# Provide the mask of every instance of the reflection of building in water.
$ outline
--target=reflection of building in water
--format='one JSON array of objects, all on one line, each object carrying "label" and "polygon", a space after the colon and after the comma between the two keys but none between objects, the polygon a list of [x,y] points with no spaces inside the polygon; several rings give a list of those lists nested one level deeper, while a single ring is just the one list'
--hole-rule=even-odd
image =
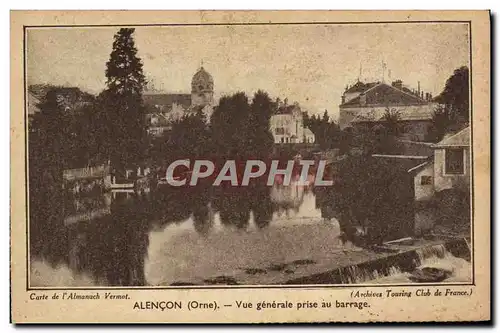
[{"label": "reflection of building in water", "polygon": [[284,208],[296,208],[300,207],[301,203],[303,202],[305,187],[297,184],[297,182],[291,182],[289,186],[279,185],[275,185],[271,188],[271,192],[270,194],[272,202]]},{"label": "reflection of building in water", "polygon": [[111,201],[112,201],[110,193],[105,193],[100,195],[94,196],[70,198],[65,198],[64,213],[64,224],[67,225],[80,222],[90,221],[110,214]]}]

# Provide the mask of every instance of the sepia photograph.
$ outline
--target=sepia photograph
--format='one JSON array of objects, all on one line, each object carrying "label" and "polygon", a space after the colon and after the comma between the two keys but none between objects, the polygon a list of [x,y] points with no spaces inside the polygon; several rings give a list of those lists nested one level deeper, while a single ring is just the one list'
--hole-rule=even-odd
[{"label": "sepia photograph", "polygon": [[[410,18],[400,14],[401,20],[383,20],[390,13],[354,15],[345,14],[345,19],[322,19],[345,13],[290,14],[245,12],[216,12],[199,17],[194,13],[166,13],[168,19],[154,19],[153,10],[135,21],[126,13],[116,14],[116,20],[105,21],[98,14],[93,25],[88,13],[62,15],[35,25],[23,23],[18,56],[19,108],[14,109],[17,144],[12,154],[21,154],[12,174],[26,185],[18,190],[25,209],[16,215],[24,223],[12,225],[19,253],[14,262],[28,303],[40,309],[30,313],[37,323],[53,304],[87,304],[74,314],[60,313],[60,317],[90,314],[89,306],[115,299],[135,317],[138,313],[169,312],[177,322],[174,311],[217,311],[219,320],[224,311],[282,311],[285,321],[313,322],[312,309],[334,307],[374,316],[369,308],[386,299],[401,302],[406,299],[420,308],[428,297],[446,314],[445,304],[480,301],[485,280],[489,230],[488,210],[489,196],[482,203],[482,218],[478,219],[476,194],[489,192],[489,82],[473,83],[490,70],[487,55],[473,25],[487,21],[487,15],[458,13],[446,15],[442,12]],[[255,321],[255,317],[232,317],[221,322]],[[280,322],[277,312],[263,322]],[[296,310],[301,315],[285,315],[286,308]],[[199,297],[195,301],[187,295],[215,295]]]},{"label": "sepia photograph", "polygon": [[[472,282],[471,255],[471,168],[469,91],[470,25],[462,23],[370,24],[110,27],[90,28],[27,28],[26,33],[26,85],[28,128],[30,286],[169,286],[192,285],[347,284],[449,282]],[[319,175],[324,184],[313,182]],[[324,171],[318,174],[320,160]]]}]

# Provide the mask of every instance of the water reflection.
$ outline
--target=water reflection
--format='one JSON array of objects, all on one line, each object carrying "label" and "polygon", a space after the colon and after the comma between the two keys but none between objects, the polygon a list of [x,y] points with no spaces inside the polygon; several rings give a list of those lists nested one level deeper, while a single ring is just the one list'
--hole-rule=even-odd
[{"label": "water reflection", "polygon": [[[85,198],[66,195],[59,197],[60,201],[44,201],[50,195],[54,198],[54,193],[36,198],[30,197],[32,205],[30,231],[31,258],[36,267],[42,262],[55,269],[53,274],[59,274],[61,267],[67,267],[73,275],[89,277],[95,285],[124,286],[138,286],[152,283],[145,272],[150,253],[161,253],[160,259],[154,258],[155,262],[181,255],[183,259],[178,262],[180,269],[201,260],[200,265],[207,265],[215,268],[226,267],[240,256],[265,257],[277,253],[284,258],[289,254],[291,248],[314,246],[317,237],[322,237],[328,246],[340,247],[349,243],[363,248],[387,240],[414,234],[415,229],[412,206],[402,203],[395,208],[393,198],[388,202],[388,195],[369,202],[360,197],[355,201],[352,196],[339,195],[339,187],[310,188],[293,183],[289,186],[277,185],[272,188],[258,183],[246,188],[228,187],[202,187],[154,191],[141,195],[129,192],[104,193]],[[167,249],[161,248],[166,241],[165,233],[179,234],[181,245]],[[202,256],[203,251],[211,246],[215,252],[212,256],[223,263]],[[58,280],[32,279],[32,283],[43,284],[65,283]],[[247,232],[261,233],[263,237],[248,238],[237,236]],[[335,224],[334,228],[323,229],[312,227],[326,222]],[[293,235],[283,227],[299,227],[301,232]],[[229,237],[238,241],[224,247],[220,243]],[[303,250],[304,255],[312,255],[315,249]],[[150,242],[163,236],[160,244]],[[190,252],[190,247],[199,249],[199,252]],[[174,281],[156,279],[168,284]],[[206,243],[196,243],[204,238]]]}]

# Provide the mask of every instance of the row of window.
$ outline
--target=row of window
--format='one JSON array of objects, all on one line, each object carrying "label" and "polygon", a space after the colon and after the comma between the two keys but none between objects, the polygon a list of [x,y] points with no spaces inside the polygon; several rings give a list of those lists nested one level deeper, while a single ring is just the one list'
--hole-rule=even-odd
[{"label": "row of window", "polygon": [[[286,137],[287,138],[282,137],[280,140],[281,143],[294,143],[297,141],[295,140],[291,140],[290,138]],[[304,138],[304,142],[307,143],[314,143],[314,141],[313,139],[309,137],[310,138]]]}]

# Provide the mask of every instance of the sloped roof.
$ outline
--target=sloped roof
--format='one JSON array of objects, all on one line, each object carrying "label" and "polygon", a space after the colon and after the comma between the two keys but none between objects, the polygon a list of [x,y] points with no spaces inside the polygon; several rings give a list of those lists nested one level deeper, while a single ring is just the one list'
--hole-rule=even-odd
[{"label": "sloped roof", "polygon": [[34,84],[28,86],[28,92],[32,94],[33,96],[39,100],[40,100],[44,99],[48,91],[48,90],[52,88],[52,86],[45,84]]},{"label": "sloped roof", "polygon": [[[367,106],[365,105],[374,106],[376,105],[381,106],[392,106],[413,105],[426,104],[427,102],[419,97],[406,92],[386,83],[379,83],[365,90],[358,96],[342,104],[341,107],[348,107]],[[361,98],[365,98],[365,103],[361,104]]]},{"label": "sloped roof", "polygon": [[459,132],[444,139],[438,143],[433,145],[432,147],[434,148],[457,147],[466,147],[470,146],[470,127],[467,127]]},{"label": "sloped roof", "polygon": [[301,109],[294,105],[285,105],[287,106],[282,106],[277,109],[275,113],[277,115],[292,114],[297,111],[301,112],[300,111],[300,110]]},{"label": "sloped roof", "polygon": [[377,165],[382,166],[388,167],[395,173],[399,172],[400,173],[408,174],[408,171],[421,165],[425,162],[431,161],[428,157],[422,156],[416,156],[394,155],[374,154],[370,156],[373,158],[371,159],[376,161]]},{"label": "sloped roof", "polygon": [[345,92],[346,93],[363,92],[379,84],[379,82],[376,82],[364,83],[360,81],[357,81],[354,85],[347,89]]},{"label": "sloped roof", "polygon": [[155,107],[155,105],[159,105],[163,106],[167,108],[171,108],[174,103],[182,106],[186,109],[190,107],[191,103],[191,94],[144,94],[143,97],[144,104],[151,107]]},{"label": "sloped roof", "polygon": [[78,100],[83,101],[89,101],[92,99],[92,95],[88,93],[83,91],[77,87],[73,87],[57,86],[46,84],[36,84],[28,86],[28,92],[41,102],[46,98],[47,93],[50,91],[54,92],[59,95],[62,95],[74,102]]},{"label": "sloped roof", "polygon": [[427,161],[421,164],[411,168],[411,169],[408,170],[408,173],[410,173],[418,171],[429,164],[431,162]]},{"label": "sloped roof", "polygon": [[31,92],[28,92],[28,106],[27,104],[28,115],[33,115],[39,112],[40,110],[38,106],[40,104],[40,100]]},{"label": "sloped roof", "polygon": [[150,126],[157,127],[171,126],[171,121],[170,117],[166,114],[158,112],[159,113],[150,113],[146,114],[146,120],[149,124],[154,117],[156,119],[156,123],[154,125],[150,124]]},{"label": "sloped roof", "polygon": [[305,127],[304,130],[304,135],[309,136],[313,136],[314,134],[309,128]]}]

